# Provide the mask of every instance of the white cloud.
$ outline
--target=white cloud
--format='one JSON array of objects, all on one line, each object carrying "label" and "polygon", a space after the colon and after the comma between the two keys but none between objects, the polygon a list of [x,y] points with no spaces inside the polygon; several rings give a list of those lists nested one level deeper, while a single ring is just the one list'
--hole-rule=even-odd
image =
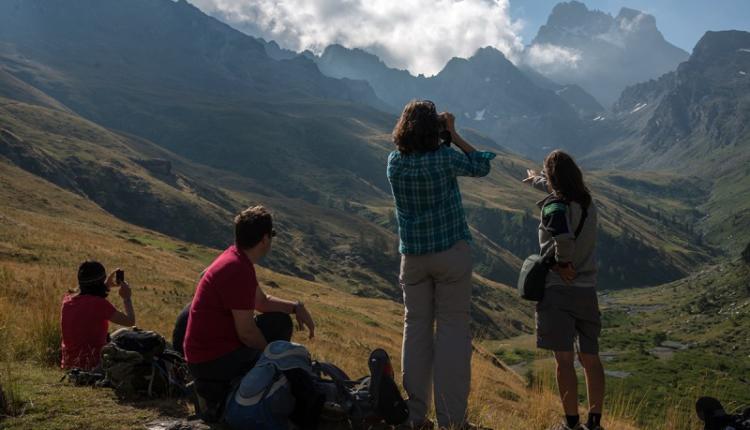
[{"label": "white cloud", "polygon": [[643,22],[647,20],[649,16],[641,12],[636,15],[631,19],[627,18],[624,18],[620,20],[619,26],[622,31],[626,33],[634,32],[639,30]]},{"label": "white cloud", "polygon": [[573,69],[577,68],[581,58],[581,52],[577,50],[551,44],[536,44],[531,46],[525,51],[524,62],[544,74]]},{"label": "white cloud", "polygon": [[338,43],[351,48],[362,48],[374,53],[391,67],[405,68],[415,74],[422,73],[429,75],[439,72],[451,57],[469,57],[482,46],[492,46],[503,52],[511,59],[517,59],[523,49],[523,43],[518,33],[521,29],[521,22],[512,20],[509,13],[509,0],[191,0],[206,13],[218,16],[238,28],[252,35],[276,41],[283,47],[297,51],[308,49],[319,54],[329,44]]}]

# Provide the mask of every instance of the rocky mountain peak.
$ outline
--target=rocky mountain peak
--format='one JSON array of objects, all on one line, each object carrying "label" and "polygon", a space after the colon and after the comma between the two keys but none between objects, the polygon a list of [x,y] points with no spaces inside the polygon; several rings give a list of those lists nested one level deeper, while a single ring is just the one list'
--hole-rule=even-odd
[{"label": "rocky mountain peak", "polygon": [[691,61],[709,61],[724,57],[737,55],[738,53],[745,54],[750,60],[750,32],[734,30],[728,31],[709,31],[699,40],[694,49],[691,57]]},{"label": "rocky mountain peak", "polygon": [[[538,67],[537,71],[554,81],[579,85],[605,105],[609,106],[615,101],[625,87],[657,77],[676,68],[678,64],[686,60],[688,53],[666,41],[658,29],[655,17],[635,9],[622,8],[616,17],[598,10],[590,10],[582,2],[572,1],[556,5],[548,19],[547,24],[542,26],[529,49],[532,67]],[[563,51],[576,58],[575,62],[550,65],[543,62],[534,66],[535,56],[550,49]]]},{"label": "rocky mountain peak", "polygon": [[571,1],[557,4],[553,9],[546,24],[547,26],[552,27],[573,29],[578,28],[586,28],[594,30],[608,26],[612,20],[611,16],[598,10],[589,10],[584,3],[576,1]]},{"label": "rocky mountain peak", "polygon": [[657,26],[655,17],[638,10],[627,8],[622,8],[617,16],[615,20],[620,30],[630,34],[646,33],[647,34],[660,33]]},{"label": "rocky mountain peak", "polygon": [[487,46],[479,49],[475,52],[473,56],[468,59],[469,62],[479,67],[491,70],[498,68],[505,68],[512,64],[505,56],[502,52],[491,46]]}]

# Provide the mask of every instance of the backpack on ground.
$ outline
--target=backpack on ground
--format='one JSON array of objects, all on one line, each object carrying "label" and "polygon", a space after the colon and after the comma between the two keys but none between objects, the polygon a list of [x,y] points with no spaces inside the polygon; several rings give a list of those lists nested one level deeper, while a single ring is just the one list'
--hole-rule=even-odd
[{"label": "backpack on ground", "polygon": [[[517,288],[521,297],[526,300],[539,302],[543,299],[546,285],[546,279],[550,269],[555,263],[554,246],[550,246],[544,255],[534,254],[526,258],[522,265],[517,283]],[[574,239],[579,236],[587,217],[587,211],[584,207],[581,218],[575,232]]]},{"label": "backpack on ground", "polygon": [[745,409],[743,413],[734,415],[727,414],[719,400],[711,397],[702,397],[696,403],[696,411],[700,420],[704,422],[704,430],[750,430],[750,408]]},{"label": "backpack on ground", "polygon": [[282,430],[291,429],[292,422],[303,429],[315,429],[322,410],[324,398],[315,388],[310,354],[304,346],[286,341],[275,341],[268,345],[257,363],[242,379],[238,387],[230,394],[225,407],[224,421],[233,429],[238,430],[251,428],[255,430]]},{"label": "backpack on ground", "polygon": [[341,369],[330,363],[312,362],[310,355],[304,346],[284,341],[277,341],[269,344],[256,365],[244,377],[237,388],[230,394],[225,407],[224,421],[233,429],[238,430],[251,428],[255,430],[277,429],[286,430],[293,424],[302,429],[316,429],[320,421],[348,421],[354,424],[380,423],[401,424],[408,418],[408,408],[393,378],[393,370],[387,353],[381,349],[373,350],[369,360],[370,375],[354,381]]},{"label": "backpack on ground", "polygon": [[385,422],[391,425],[396,425],[404,423],[409,415],[408,407],[402,396],[400,391],[394,380],[394,374],[389,355],[382,349],[376,349],[371,354],[368,361],[370,375],[353,381],[343,370],[330,363],[314,363],[313,368],[318,378],[318,385],[326,397],[323,419],[333,421],[345,419],[361,425]]},{"label": "backpack on ground", "polygon": [[145,331],[135,328],[129,329],[125,328],[118,330],[112,334],[110,343],[104,346],[101,353],[102,357],[102,370],[105,378],[96,385],[113,388],[119,398],[131,400],[143,398],[178,397],[185,395],[187,391],[185,387],[188,377],[187,365],[179,354],[166,349],[166,340],[160,335],[152,331]]}]

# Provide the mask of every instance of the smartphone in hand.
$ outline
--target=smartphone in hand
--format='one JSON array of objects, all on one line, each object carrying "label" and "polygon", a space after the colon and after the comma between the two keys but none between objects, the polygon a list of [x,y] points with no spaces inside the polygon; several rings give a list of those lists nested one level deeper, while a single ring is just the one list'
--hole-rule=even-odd
[{"label": "smartphone in hand", "polygon": [[125,279],[124,274],[124,270],[120,269],[117,269],[115,273],[115,278],[116,284],[120,285],[121,284],[123,283]]}]

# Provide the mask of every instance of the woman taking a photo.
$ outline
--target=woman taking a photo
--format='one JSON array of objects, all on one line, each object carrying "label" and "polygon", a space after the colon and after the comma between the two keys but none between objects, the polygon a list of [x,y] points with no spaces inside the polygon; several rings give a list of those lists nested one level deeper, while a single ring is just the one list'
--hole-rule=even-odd
[{"label": "woman taking a photo", "polygon": [[[95,261],[86,261],[79,266],[78,275],[79,288],[77,292],[64,296],[61,312],[62,346],[62,358],[61,367],[65,369],[74,368],[85,370],[91,370],[99,366],[101,349],[107,343],[109,322],[125,326],[135,326],[135,314],[131,299],[131,289],[124,279],[124,272],[118,269],[107,275],[104,265]],[[117,310],[106,298],[112,287],[119,287],[119,294],[123,302],[124,313]],[[118,272],[122,277],[118,279]]]},{"label": "woman taking a photo", "polygon": [[[458,176],[482,177],[488,174],[493,153],[477,151],[455,131],[455,117],[449,113],[438,113],[434,104],[428,101],[413,101],[407,104],[393,131],[393,139],[397,149],[388,157],[387,176],[392,188],[399,228],[401,261],[400,280],[404,295],[405,315],[402,360],[403,379],[410,411],[409,423],[412,428],[428,429],[434,426],[427,418],[434,383],[435,408],[439,426],[458,429],[469,428],[466,418],[471,372],[470,368],[471,354],[470,312],[472,261],[469,244],[471,237],[465,217],[457,180]],[[450,148],[450,140],[459,148],[460,152]]]},{"label": "woman taking a photo", "polygon": [[[539,228],[539,242],[542,256],[549,252],[554,253],[555,263],[547,276],[544,297],[536,306],[537,347],[553,351],[557,366],[557,382],[566,420],[552,429],[559,430],[602,430],[600,425],[604,392],[604,371],[598,353],[601,324],[596,291],[597,275],[596,251],[597,219],[597,210],[590,193],[583,180],[582,173],[570,155],[556,149],[545,158],[543,173],[527,170],[527,178],[523,181],[550,193],[547,197],[538,203],[541,210],[541,222]],[[585,373],[589,404],[588,419],[585,426],[580,422],[578,411],[577,377],[574,366],[575,351],[579,352],[578,356]]]}]

